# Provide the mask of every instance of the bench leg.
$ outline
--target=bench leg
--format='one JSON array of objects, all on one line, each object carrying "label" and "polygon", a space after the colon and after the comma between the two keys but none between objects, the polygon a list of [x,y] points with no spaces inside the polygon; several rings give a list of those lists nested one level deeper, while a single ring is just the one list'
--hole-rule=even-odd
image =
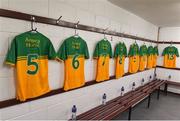
[{"label": "bench leg", "polygon": [[160,86],[158,89],[157,96],[157,100],[159,100],[160,92]]},{"label": "bench leg", "polygon": [[151,92],[148,97],[148,107],[147,105],[148,109],[150,107],[151,99]]},{"label": "bench leg", "polygon": [[165,83],[164,91],[166,96],[167,96],[168,89],[168,85],[169,84]]},{"label": "bench leg", "polygon": [[128,120],[132,120],[131,119],[132,107],[130,107],[129,110]]}]

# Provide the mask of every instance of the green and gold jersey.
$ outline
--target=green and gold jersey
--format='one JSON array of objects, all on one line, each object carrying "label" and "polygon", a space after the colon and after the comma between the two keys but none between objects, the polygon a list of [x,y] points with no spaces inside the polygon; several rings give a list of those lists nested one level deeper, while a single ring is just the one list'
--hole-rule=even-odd
[{"label": "green and gold jersey", "polygon": [[146,45],[142,45],[140,48],[140,61],[139,70],[142,71],[146,68],[147,62],[147,53],[148,49]]},{"label": "green and gold jersey", "polygon": [[6,64],[14,65],[16,67],[17,77],[16,90],[17,88],[17,97],[20,101],[24,101],[27,99],[36,97],[46,93],[50,91],[48,83],[48,59],[54,59],[56,58],[56,54],[53,46],[50,40],[39,32],[34,33],[30,32],[26,32],[24,33],[19,35],[15,37],[7,54],[6,60]]},{"label": "green and gold jersey", "polygon": [[154,56],[154,48],[151,46],[149,46],[148,49],[148,59],[147,68],[149,69],[153,68],[153,64]]},{"label": "green and gold jersey", "polygon": [[164,67],[171,68],[175,68],[176,66],[176,58],[179,57],[179,53],[177,48],[173,46],[170,46],[166,47],[163,51],[162,55],[164,56]]},{"label": "green and gold jersey", "polygon": [[96,81],[98,82],[106,80],[110,79],[109,78],[109,59],[112,58],[112,50],[110,42],[108,40],[104,40],[104,39],[100,41],[99,41],[96,46],[95,49],[93,56],[93,57],[97,59],[97,70]]},{"label": "green and gold jersey", "polygon": [[58,53],[57,55],[59,60],[61,60],[65,62],[65,73],[64,90],[68,90],[80,87],[84,85],[85,84],[84,67],[84,61],[89,58],[89,54],[87,45],[85,41],[80,37],[77,37],[74,36],[70,37],[65,40],[64,41],[58,51]]},{"label": "green and gold jersey", "polygon": [[116,59],[116,78],[119,78],[123,76],[124,74],[124,67],[125,57],[127,57],[127,49],[125,44],[123,43],[118,43],[115,48],[114,58]]},{"label": "green and gold jersey", "polygon": [[155,45],[154,49],[153,62],[153,67],[156,67],[157,63],[157,58],[159,54],[158,49],[157,45],[156,47]]},{"label": "green and gold jersey", "polygon": [[131,45],[130,48],[128,55],[129,57],[129,70],[128,68],[129,72],[130,73],[136,73],[138,71],[139,67],[139,47],[137,43],[135,43]]}]

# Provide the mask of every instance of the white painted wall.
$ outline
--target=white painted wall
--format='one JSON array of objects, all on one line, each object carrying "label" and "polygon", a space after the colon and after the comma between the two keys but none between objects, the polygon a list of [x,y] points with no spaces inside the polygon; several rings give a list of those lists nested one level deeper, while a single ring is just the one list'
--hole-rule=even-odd
[{"label": "white painted wall", "polygon": [[[157,36],[157,27],[146,21],[116,6],[112,4],[106,0],[0,0],[0,8],[8,9],[47,17],[56,18],[62,15],[62,19],[67,21],[74,22],[80,20],[81,24],[89,25],[104,28],[108,27],[112,30],[116,30],[118,32],[123,32],[155,40]],[[149,76],[154,74],[154,69],[122,78],[79,89],[61,94],[45,98],[14,106],[2,109],[0,109],[0,119],[66,119],[70,118],[71,114],[71,108],[73,104],[76,104],[78,108],[78,114],[79,114],[88,110],[91,108],[101,104],[101,98],[103,93],[107,93],[108,100],[119,96],[121,87],[124,86],[126,92],[130,90],[133,81],[137,81],[137,87],[140,83],[140,79],[145,78],[146,83],[149,79]],[[30,30],[30,22],[6,18],[0,17],[0,41],[1,39],[0,48],[0,101],[9,99],[15,97],[15,85],[14,70],[8,67],[3,64],[7,50],[10,45],[12,39],[18,34]],[[88,45],[89,50],[91,57],[90,59],[86,61],[85,70],[85,76],[87,81],[95,80],[96,66],[96,62],[92,58],[92,54],[94,50],[96,44],[99,40],[103,38],[103,35],[97,33],[82,31],[78,31],[80,36],[85,39]],[[37,30],[50,38],[56,50],[57,50],[64,39],[74,34],[74,30],[72,29],[37,23],[36,26],[39,29]],[[49,82],[51,89],[56,89],[62,87],[64,78],[63,65],[55,61],[49,61]],[[111,43],[113,48],[118,41],[124,41],[126,44],[129,51],[130,44],[134,43],[134,40],[123,38],[113,37],[113,41]],[[111,60],[110,67],[110,75],[114,75],[115,65],[113,60]],[[125,66],[126,73],[128,68],[128,59],[126,59]],[[137,41],[140,46],[144,42]],[[106,37],[110,39],[110,35]],[[148,46],[151,43],[147,43]]]},{"label": "white painted wall", "polygon": [[[160,29],[160,36],[159,40],[162,41],[171,41],[180,42],[180,27],[164,27]],[[167,76],[171,75],[171,79],[170,80],[173,81],[180,82],[180,72],[178,70],[174,70],[166,69],[157,68],[157,75],[159,78],[169,80]],[[160,53],[161,55],[165,47],[169,46],[171,44],[159,44],[158,48]],[[180,88],[172,86],[170,86],[169,89],[169,91],[176,92],[176,93],[180,93]],[[163,57],[161,56],[158,60],[157,64],[162,66],[163,64]],[[180,68],[180,56],[178,59],[177,57],[176,67],[179,68]],[[174,44],[173,46],[177,47],[180,54],[180,45],[178,44]]]}]

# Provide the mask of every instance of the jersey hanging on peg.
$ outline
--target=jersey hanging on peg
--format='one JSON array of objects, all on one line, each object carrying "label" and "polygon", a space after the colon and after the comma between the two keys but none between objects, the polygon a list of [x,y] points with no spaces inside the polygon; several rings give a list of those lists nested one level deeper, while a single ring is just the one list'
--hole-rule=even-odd
[{"label": "jersey hanging on peg", "polygon": [[124,74],[124,65],[125,59],[127,56],[127,49],[125,43],[124,45],[124,41],[123,43],[119,42],[116,46],[115,48],[114,57],[116,61],[116,70],[115,71],[116,75],[115,73],[116,78],[119,78],[123,76]]},{"label": "jersey hanging on peg", "polygon": [[152,49],[154,50],[153,57],[153,67],[156,67],[157,63],[157,59],[159,55],[158,46],[156,46]]},{"label": "jersey hanging on peg", "polygon": [[164,65],[163,63],[164,67],[169,68],[175,68],[176,66],[176,58],[179,57],[179,53],[177,48],[173,46],[170,46],[166,47],[163,51],[162,55],[164,56]]},{"label": "jersey hanging on peg", "polygon": [[145,44],[141,46],[140,49],[140,63],[139,70],[142,71],[146,68],[147,62],[147,52],[148,50],[146,45]]},{"label": "jersey hanging on peg", "polygon": [[64,70],[65,70],[64,86],[64,90],[66,91],[68,90],[77,88],[83,86],[85,83],[84,69],[84,65],[85,59],[89,59],[89,53],[87,45],[85,41],[80,37],[77,38],[73,36],[72,36],[64,40],[64,41],[60,47],[57,53],[58,58],[59,60],[64,62],[65,64]]},{"label": "jersey hanging on peg", "polygon": [[148,48],[148,55],[147,68],[149,69],[153,68],[153,64],[154,56],[154,48],[150,45]]},{"label": "jersey hanging on peg", "polygon": [[135,43],[131,45],[130,48],[128,55],[129,57],[129,70],[128,68],[129,73],[136,73],[138,71],[139,67],[139,47],[137,43]]},{"label": "jersey hanging on peg", "polygon": [[96,80],[97,82],[104,81],[109,79],[109,61],[111,57],[112,59],[112,48],[110,42],[103,39],[104,40],[99,41],[96,46],[95,49],[93,56],[96,60],[97,58],[97,65]]},{"label": "jersey hanging on peg", "polygon": [[50,91],[48,80],[48,60],[57,58],[56,57],[56,53],[52,44],[50,40],[42,34],[38,32],[36,33],[26,32],[16,36],[13,40],[10,48],[7,54],[6,60],[6,64],[13,65],[16,69],[17,77],[17,81],[16,86],[17,84],[16,91],[17,93],[16,98],[21,101],[25,101],[27,99],[34,98],[44,94]]}]

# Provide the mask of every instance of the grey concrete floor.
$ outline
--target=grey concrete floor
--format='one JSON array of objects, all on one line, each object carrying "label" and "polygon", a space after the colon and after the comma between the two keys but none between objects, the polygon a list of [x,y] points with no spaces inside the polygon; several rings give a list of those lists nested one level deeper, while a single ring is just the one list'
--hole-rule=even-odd
[{"label": "grey concrete floor", "polygon": [[[150,108],[147,108],[147,104],[148,100],[147,99],[136,105],[132,110],[132,115],[131,119],[134,120],[180,120],[180,95],[169,93],[168,93],[167,97],[162,91],[160,94],[160,98],[161,99],[157,100],[157,94],[156,92],[152,94],[151,103]],[[114,120],[127,120],[128,118],[128,111],[121,113],[120,115],[114,118]]]}]

